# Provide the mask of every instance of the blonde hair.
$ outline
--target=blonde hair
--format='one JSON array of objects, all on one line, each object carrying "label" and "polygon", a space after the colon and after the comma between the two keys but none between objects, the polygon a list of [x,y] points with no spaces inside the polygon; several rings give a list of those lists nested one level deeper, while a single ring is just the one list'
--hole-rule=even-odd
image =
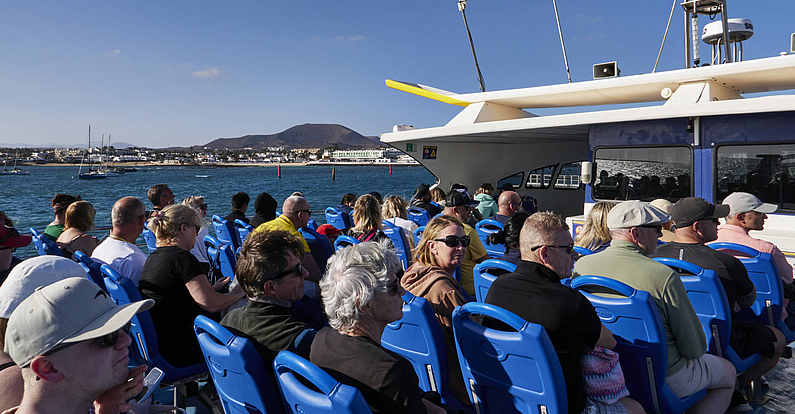
[{"label": "blonde hair", "polygon": [[368,193],[358,198],[354,206],[353,213],[353,217],[356,224],[352,230],[355,231],[363,232],[371,230],[382,230],[382,220],[380,206],[376,198]]},{"label": "blonde hair", "polygon": [[476,191],[474,195],[478,195],[479,194],[484,193],[490,196],[494,195],[493,194],[494,189],[491,183],[483,183]]},{"label": "blonde hair", "polygon": [[444,201],[446,196],[444,191],[440,188],[436,187],[430,191],[431,196],[431,200],[438,203]]},{"label": "blonde hair", "polygon": [[65,222],[65,228],[73,228],[82,232],[87,232],[93,227],[96,211],[90,203],[86,201],[78,201],[69,205],[66,211]]},{"label": "blonde hair", "polygon": [[581,231],[576,237],[575,245],[592,250],[597,249],[604,244],[612,240],[612,238],[607,226],[607,217],[610,210],[617,204],[613,202],[600,201],[595,204],[586,217],[586,221]]},{"label": "blonde hair", "polygon": [[159,212],[154,212],[148,223],[149,230],[152,230],[156,237],[158,247],[176,245],[178,240],[179,233],[181,225],[185,224],[193,226],[200,225],[200,219],[196,211],[191,207],[184,205],[169,205]]},{"label": "blonde hair", "polygon": [[182,202],[183,205],[186,205],[190,207],[196,207],[201,204],[203,204],[205,198],[202,196],[187,196]]},{"label": "blonde hair", "polygon": [[383,218],[393,218],[398,217],[403,219],[407,219],[407,211],[408,203],[399,196],[394,195],[388,197],[384,202],[382,206],[382,214]]},{"label": "blonde hair", "polygon": [[455,217],[448,215],[444,215],[431,219],[425,227],[418,245],[415,250],[414,255],[419,263],[424,266],[439,266],[435,256],[428,245],[429,242],[437,238],[438,234],[448,227],[454,225],[463,228],[463,223]]}]

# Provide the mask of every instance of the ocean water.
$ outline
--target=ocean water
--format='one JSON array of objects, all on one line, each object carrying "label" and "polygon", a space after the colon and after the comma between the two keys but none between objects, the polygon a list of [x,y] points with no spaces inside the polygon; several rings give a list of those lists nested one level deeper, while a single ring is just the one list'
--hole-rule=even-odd
[{"label": "ocean water", "polygon": [[[248,193],[251,199],[247,215],[254,215],[254,200],[259,193],[266,192],[273,196],[279,204],[294,191],[300,191],[306,196],[313,210],[322,210],[329,206],[336,206],[346,192],[359,195],[378,190],[383,196],[398,195],[408,200],[419,183],[435,183],[435,177],[423,167],[413,166],[393,167],[391,175],[388,166],[335,166],[336,180],[332,181],[332,166],[282,166],[280,179],[275,165],[260,167],[144,167],[138,171],[100,180],[77,180],[78,167],[61,166],[27,166],[31,173],[26,176],[1,176],[0,207],[14,222],[19,232],[27,232],[31,227],[42,231],[54,219],[50,201],[55,193],[80,194],[83,200],[90,201],[97,211],[95,226],[111,227],[111,209],[116,200],[126,196],[139,197],[150,210],[151,205],[146,198],[147,191],[153,184],[167,184],[172,190],[178,202],[190,195],[203,195],[208,206],[208,218],[214,215],[226,216],[231,210],[231,196],[240,190]],[[19,249],[15,255],[21,258],[37,255],[32,244],[28,248]],[[326,222],[323,213],[316,213],[311,217],[321,223]],[[108,234],[106,230],[91,232],[98,237]],[[139,245],[144,246],[143,239],[139,238]]]}]

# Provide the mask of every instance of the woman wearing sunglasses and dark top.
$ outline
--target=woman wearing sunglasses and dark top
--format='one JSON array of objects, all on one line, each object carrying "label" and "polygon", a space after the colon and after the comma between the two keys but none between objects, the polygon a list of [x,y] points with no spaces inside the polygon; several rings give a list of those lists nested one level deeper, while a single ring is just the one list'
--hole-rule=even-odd
[{"label": "woman wearing sunglasses and dark top", "polygon": [[401,280],[401,286],[413,295],[425,298],[431,305],[441,326],[447,349],[449,364],[449,387],[458,400],[463,404],[470,404],[457,358],[453,334],[452,313],[456,306],[463,306],[466,302],[460,292],[462,288],[453,276],[453,272],[463,261],[470,239],[466,236],[462,222],[453,216],[443,215],[429,221],[415,250],[415,263],[407,269]]},{"label": "woman wearing sunglasses and dark top", "polygon": [[229,278],[224,278],[211,285],[198,260],[190,251],[196,242],[197,233],[201,230],[200,217],[193,208],[183,205],[169,205],[149,220],[148,226],[155,234],[157,241],[157,248],[148,258],[144,266],[139,284],[139,290],[144,298],[155,299],[155,305],[149,310],[157,335],[160,352],[169,363],[179,367],[190,366],[204,361],[193,328],[194,318],[200,314],[209,316],[226,308],[246,296],[239,284],[228,293],[219,293],[229,282]]}]

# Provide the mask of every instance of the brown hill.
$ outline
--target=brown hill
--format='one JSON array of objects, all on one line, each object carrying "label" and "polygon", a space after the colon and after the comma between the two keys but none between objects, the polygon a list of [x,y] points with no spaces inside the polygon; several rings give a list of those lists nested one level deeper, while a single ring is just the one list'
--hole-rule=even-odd
[{"label": "brown hill", "polygon": [[204,145],[204,147],[216,149],[235,149],[250,148],[257,149],[282,146],[290,148],[322,148],[335,146],[342,149],[355,148],[372,148],[380,146],[377,140],[370,139],[344,126],[335,124],[305,124],[292,127],[280,133],[269,135],[248,135],[236,138],[219,138]]}]

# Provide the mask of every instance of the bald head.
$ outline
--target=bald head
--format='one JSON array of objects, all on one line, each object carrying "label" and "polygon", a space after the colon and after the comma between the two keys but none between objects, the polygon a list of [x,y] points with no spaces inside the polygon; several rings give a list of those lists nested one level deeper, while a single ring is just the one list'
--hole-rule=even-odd
[{"label": "bald head", "polygon": [[283,206],[282,214],[290,219],[293,223],[296,229],[301,228],[306,226],[310,218],[308,201],[304,197],[298,196],[290,196],[284,201]]},{"label": "bald head", "polygon": [[120,199],[113,205],[112,212],[112,223],[113,227],[125,227],[134,224],[138,221],[137,219],[145,214],[145,207],[143,202],[137,198],[129,196]]},{"label": "bald head", "polygon": [[517,211],[521,209],[521,198],[517,192],[511,191],[503,191],[500,195],[498,199],[498,214],[504,215],[508,216]]}]

